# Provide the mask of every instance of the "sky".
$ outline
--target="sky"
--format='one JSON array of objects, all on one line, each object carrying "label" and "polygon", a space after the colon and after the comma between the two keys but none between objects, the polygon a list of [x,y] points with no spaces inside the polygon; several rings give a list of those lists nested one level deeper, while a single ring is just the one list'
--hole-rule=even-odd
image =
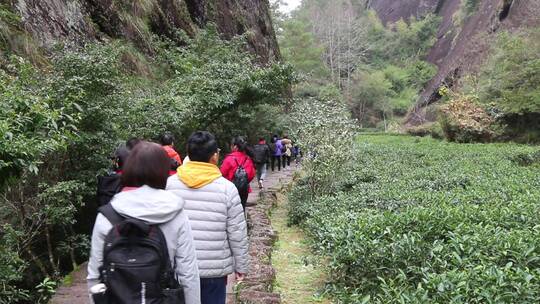
[{"label": "sky", "polygon": [[287,5],[282,7],[281,10],[286,13],[288,13],[290,12],[299,6],[301,2],[301,0],[284,0],[285,4],[287,4]]}]

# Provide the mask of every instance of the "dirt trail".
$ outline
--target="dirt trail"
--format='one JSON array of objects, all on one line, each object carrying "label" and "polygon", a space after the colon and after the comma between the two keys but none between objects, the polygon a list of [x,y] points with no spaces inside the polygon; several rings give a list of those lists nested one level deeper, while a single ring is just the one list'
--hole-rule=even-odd
[{"label": "dirt trail", "polygon": [[309,248],[305,241],[305,235],[297,226],[291,227],[287,226],[287,213],[288,199],[283,195],[279,195],[276,208],[273,210],[271,218],[273,228],[278,233],[279,239],[275,245],[275,249],[272,255],[272,263],[276,271],[276,279],[274,291],[280,293],[282,302],[287,304],[306,303],[330,303],[330,301],[321,296],[320,291],[324,288],[325,276],[320,267],[315,263],[315,259],[311,259]]}]

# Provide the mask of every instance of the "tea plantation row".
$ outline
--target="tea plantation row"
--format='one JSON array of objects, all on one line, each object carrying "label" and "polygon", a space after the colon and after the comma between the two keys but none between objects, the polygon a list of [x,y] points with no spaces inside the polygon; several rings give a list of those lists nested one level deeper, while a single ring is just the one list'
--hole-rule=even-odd
[{"label": "tea plantation row", "polygon": [[351,154],[350,163],[346,172],[336,172],[329,192],[314,195],[311,175],[316,176],[317,172],[307,172],[298,182],[291,195],[290,221],[303,227],[309,236],[315,251],[328,258],[330,289],[339,302],[354,303],[540,303],[540,157],[539,148],[509,144],[453,144],[425,138],[420,139],[402,136],[365,135],[360,137]]}]

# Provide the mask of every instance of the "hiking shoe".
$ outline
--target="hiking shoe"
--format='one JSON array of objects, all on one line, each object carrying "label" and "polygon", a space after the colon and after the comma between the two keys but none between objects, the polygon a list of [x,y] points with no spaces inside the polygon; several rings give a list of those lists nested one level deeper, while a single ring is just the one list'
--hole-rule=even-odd
[{"label": "hiking shoe", "polygon": [[259,180],[258,183],[259,189],[263,189],[263,180]]}]

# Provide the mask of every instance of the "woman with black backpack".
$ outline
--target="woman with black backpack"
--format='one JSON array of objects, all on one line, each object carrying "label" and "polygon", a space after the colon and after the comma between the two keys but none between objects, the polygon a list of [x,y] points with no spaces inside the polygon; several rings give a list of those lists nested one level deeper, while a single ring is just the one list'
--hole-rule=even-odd
[{"label": "woman with black backpack", "polygon": [[248,196],[251,191],[249,184],[255,176],[255,168],[252,159],[253,154],[246,141],[242,137],[238,136],[231,141],[231,153],[226,156],[223,161],[220,170],[223,176],[227,179],[233,182],[238,190],[243,208],[245,209]]},{"label": "woman with black backpack", "polygon": [[170,160],[163,148],[157,144],[142,141],[131,151],[123,169],[122,180],[123,190],[114,196],[110,203],[100,208],[93,230],[90,257],[88,265],[88,284],[90,293],[95,303],[180,303],[201,304],[199,271],[190,224],[184,210],[184,200],[169,191],[165,191],[170,165]]}]

